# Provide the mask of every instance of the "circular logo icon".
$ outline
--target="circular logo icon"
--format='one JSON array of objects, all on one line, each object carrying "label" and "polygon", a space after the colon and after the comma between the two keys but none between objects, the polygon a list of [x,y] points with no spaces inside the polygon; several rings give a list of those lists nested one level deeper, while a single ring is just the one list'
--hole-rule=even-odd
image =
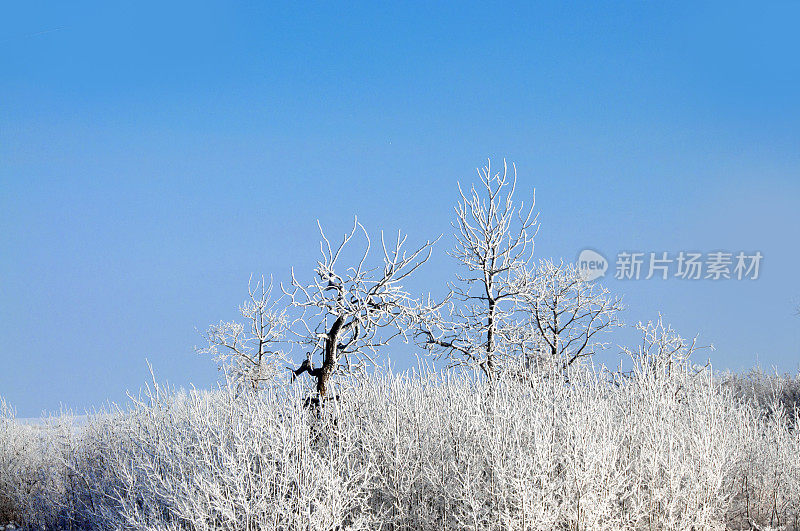
[{"label": "circular logo icon", "polygon": [[608,268],[608,262],[605,257],[596,251],[589,249],[585,249],[580,252],[578,259],[577,266],[584,280],[591,281],[595,280],[604,276]]}]

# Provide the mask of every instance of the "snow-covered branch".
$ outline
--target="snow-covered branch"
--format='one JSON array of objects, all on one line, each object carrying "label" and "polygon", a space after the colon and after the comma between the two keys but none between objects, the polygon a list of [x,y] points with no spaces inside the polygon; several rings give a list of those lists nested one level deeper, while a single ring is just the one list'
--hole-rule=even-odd
[{"label": "snow-covered branch", "polygon": [[210,326],[205,335],[208,342],[206,347],[196,349],[198,353],[212,356],[229,378],[238,385],[245,385],[256,390],[261,384],[281,378],[287,354],[284,349],[287,332],[291,325],[287,312],[287,308],[282,296],[272,300],[272,279],[267,283],[263,276],[253,285],[252,276],[248,286],[249,298],[238,308],[246,324],[235,322],[223,322]]},{"label": "snow-covered branch", "polygon": [[550,260],[542,260],[536,269],[530,271],[526,289],[518,299],[518,308],[526,319],[518,343],[522,347],[525,363],[532,367],[545,363],[552,364],[565,368],[607,346],[602,339],[604,334],[621,325],[618,314],[623,309],[621,299],[610,294],[608,289],[585,278],[574,264],[556,263]]},{"label": "snow-covered branch", "polygon": [[[320,225],[321,241],[321,258],[314,270],[313,280],[308,283],[300,282],[292,269],[290,286],[283,289],[294,307],[301,311],[303,329],[296,333],[294,340],[307,350],[307,360],[295,372],[295,376],[307,372],[315,378],[319,395],[326,396],[329,378],[337,369],[358,370],[369,364],[375,364],[377,351],[395,337],[406,339],[407,325],[414,302],[401,283],[430,258],[433,242],[429,241],[410,251],[405,248],[406,237],[399,232],[395,240],[387,242],[382,231],[380,238],[382,264],[369,264],[371,240],[366,230],[356,217],[351,230],[345,234],[340,244],[334,248]],[[340,258],[357,234],[363,234],[364,248],[359,258],[350,266],[339,264]],[[320,367],[314,367],[313,358],[318,354],[322,358]]]},{"label": "snow-covered branch", "polygon": [[518,335],[515,331],[517,324],[516,309],[517,301],[530,287],[524,270],[531,259],[538,225],[533,209],[535,202],[533,197],[529,206],[513,203],[517,182],[516,168],[513,164],[510,172],[505,160],[501,171],[493,172],[490,160],[478,173],[479,183],[466,192],[459,186],[460,199],[455,207],[454,235],[456,243],[450,254],[459,261],[465,271],[456,275],[456,281],[450,284],[450,294],[438,304],[431,301],[418,306],[415,336],[419,344],[438,356],[447,358],[451,366],[464,365],[480,369],[487,378],[494,378],[501,364],[518,350],[510,341]]}]

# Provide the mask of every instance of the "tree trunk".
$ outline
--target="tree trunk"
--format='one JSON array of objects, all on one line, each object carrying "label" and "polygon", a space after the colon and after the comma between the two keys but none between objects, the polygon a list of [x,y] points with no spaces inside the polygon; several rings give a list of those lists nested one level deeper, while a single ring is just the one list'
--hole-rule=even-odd
[{"label": "tree trunk", "polygon": [[323,364],[317,376],[317,390],[321,399],[327,397],[328,388],[327,384],[335,368],[338,361],[338,337],[344,323],[343,317],[339,317],[333,324],[330,329],[325,340],[325,349],[324,353]]},{"label": "tree trunk", "polygon": [[327,383],[329,379],[332,372],[332,368],[328,371],[324,366],[320,371],[317,376],[317,384],[316,386],[319,396],[324,399],[327,395],[328,388]]},{"label": "tree trunk", "polygon": [[493,379],[495,367],[494,360],[494,353],[495,345],[494,330],[495,324],[494,320],[495,306],[495,301],[490,296],[488,303],[489,309],[487,323],[487,338],[486,349],[487,361],[486,365],[487,371],[487,377],[491,380]]}]

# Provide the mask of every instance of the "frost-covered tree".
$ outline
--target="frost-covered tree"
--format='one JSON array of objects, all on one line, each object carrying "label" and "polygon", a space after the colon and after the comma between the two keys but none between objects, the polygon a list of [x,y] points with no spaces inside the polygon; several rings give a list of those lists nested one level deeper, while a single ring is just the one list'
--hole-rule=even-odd
[{"label": "frost-covered tree", "polygon": [[[405,335],[413,301],[401,283],[429,259],[434,242],[429,241],[412,251],[404,250],[406,238],[399,232],[394,243],[387,244],[381,231],[382,264],[369,264],[371,241],[365,228],[355,218],[352,230],[346,234],[338,247],[332,247],[320,224],[321,238],[320,249],[322,257],[314,271],[314,280],[310,283],[300,283],[292,269],[290,288],[284,288],[294,307],[302,311],[302,317],[297,320],[302,330],[296,332],[296,341],[308,350],[308,358],[294,371],[295,377],[307,371],[316,381],[316,389],[321,397],[328,395],[328,382],[335,371],[342,369],[353,371],[375,363],[374,354],[392,338]],[[344,251],[359,231],[363,234],[365,242],[363,253],[354,263],[344,265],[340,264]],[[317,354],[322,358],[320,366],[314,366],[314,358]]]},{"label": "frost-covered tree", "polygon": [[527,321],[525,326],[520,328],[521,336],[518,342],[524,352],[526,365],[533,366],[544,363],[565,368],[607,346],[601,339],[603,334],[621,325],[618,314],[622,309],[621,299],[611,294],[608,289],[597,283],[588,280],[574,264],[556,263],[551,260],[542,260],[530,273],[530,280],[524,284],[529,288],[521,292],[518,308]]},{"label": "frost-covered tree", "polygon": [[455,207],[456,218],[454,224],[456,244],[450,253],[463,267],[450,286],[450,293],[441,303],[420,305],[415,336],[420,345],[439,356],[447,359],[452,366],[464,365],[479,368],[485,376],[491,379],[495,377],[499,366],[515,350],[512,343],[518,338],[516,312],[517,299],[529,289],[525,269],[531,259],[537,227],[537,218],[533,212],[535,200],[527,208],[521,201],[518,206],[513,201],[517,182],[516,168],[513,164],[511,173],[505,161],[501,171],[492,171],[490,160],[486,166],[478,170],[479,183],[465,194],[459,183],[460,199]]},{"label": "frost-covered tree", "polygon": [[623,353],[633,361],[633,368],[629,373],[622,375],[633,379],[636,385],[657,388],[674,396],[682,390],[686,384],[684,377],[690,378],[702,373],[710,365],[700,366],[695,364],[695,356],[700,350],[707,349],[714,350],[713,345],[699,346],[697,338],[687,339],[678,334],[669,323],[665,325],[660,314],[657,321],[639,322],[635,327],[641,334],[641,341],[635,349],[623,346]]},{"label": "frost-covered tree", "polygon": [[204,348],[197,348],[198,353],[212,356],[226,375],[237,387],[244,386],[256,389],[264,383],[278,379],[285,373],[286,351],[280,347],[285,344],[286,335],[290,327],[287,306],[281,298],[272,299],[272,280],[267,283],[263,277],[253,285],[251,277],[248,287],[249,298],[238,308],[246,324],[235,322],[223,322],[210,326],[205,335],[208,345]]}]

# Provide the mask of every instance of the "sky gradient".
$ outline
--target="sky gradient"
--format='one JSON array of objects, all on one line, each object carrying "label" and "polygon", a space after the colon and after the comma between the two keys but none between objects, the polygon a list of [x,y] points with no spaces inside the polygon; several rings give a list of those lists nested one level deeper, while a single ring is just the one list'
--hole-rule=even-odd
[{"label": "sky gradient", "polygon": [[[627,323],[657,318],[659,312],[683,334],[715,345],[714,367],[738,370],[755,365],[795,371],[800,361],[800,320],[793,312],[800,300],[798,231],[800,227],[800,67],[797,5],[658,3],[555,3],[503,5],[405,3],[392,7],[364,3],[316,5],[227,3],[59,3],[6,1],[0,27],[0,392],[24,417],[65,406],[78,411],[123,399],[148,379],[147,357],[161,380],[207,388],[218,377],[213,363],[193,353],[207,324],[235,317],[252,272],[285,280],[291,266],[309,279],[318,253],[317,218],[334,238],[349,227],[355,214],[371,231],[404,229],[413,244],[445,233],[430,263],[409,286],[416,291],[439,291],[455,272],[447,251],[457,182],[470,183],[487,158],[516,162],[522,196],[535,192],[541,228],[535,244],[538,257],[574,260],[584,247],[612,257],[619,251],[760,251],[765,257],[758,281],[606,281],[607,286],[625,297]],[[398,367],[406,367],[414,347],[397,346],[390,352]],[[614,364],[619,349],[613,347],[602,360]]]}]

